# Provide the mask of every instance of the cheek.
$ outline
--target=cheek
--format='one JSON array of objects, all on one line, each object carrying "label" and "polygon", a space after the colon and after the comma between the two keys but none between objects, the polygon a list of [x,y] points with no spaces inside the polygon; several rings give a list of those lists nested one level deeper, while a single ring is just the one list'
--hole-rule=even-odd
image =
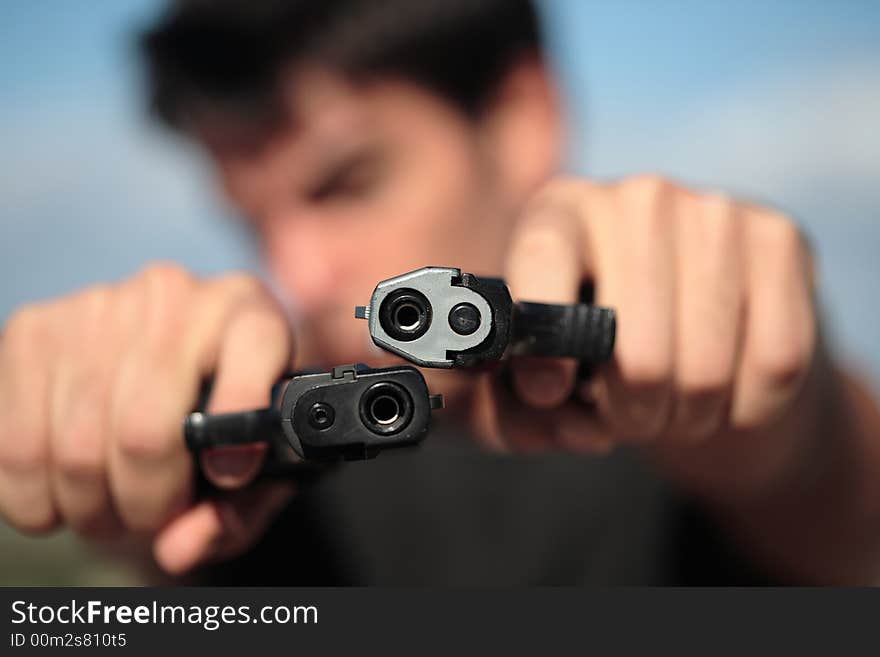
[{"label": "cheek", "polygon": [[264,226],[262,234],[263,254],[273,277],[297,307],[306,313],[337,304],[340,291],[344,291],[347,282],[357,275],[358,266],[364,261],[363,237],[353,233],[358,227],[345,228],[341,225],[332,226],[327,223],[316,220],[294,218],[289,220],[281,219]]}]

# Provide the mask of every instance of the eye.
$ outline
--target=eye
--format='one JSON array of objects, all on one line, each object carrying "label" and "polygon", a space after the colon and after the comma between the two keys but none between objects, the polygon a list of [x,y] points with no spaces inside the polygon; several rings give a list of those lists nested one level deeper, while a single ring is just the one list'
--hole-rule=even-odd
[{"label": "eye", "polygon": [[318,183],[311,188],[306,196],[313,202],[318,203],[336,200],[354,200],[368,196],[379,183],[383,169],[382,162],[376,153],[362,153],[333,167],[319,179]]}]

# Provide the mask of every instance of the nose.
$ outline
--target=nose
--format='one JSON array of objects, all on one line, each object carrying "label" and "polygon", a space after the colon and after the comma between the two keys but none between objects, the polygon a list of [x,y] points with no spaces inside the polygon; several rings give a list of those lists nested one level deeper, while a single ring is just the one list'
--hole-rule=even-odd
[{"label": "nose", "polygon": [[301,312],[310,313],[333,302],[334,287],[334,257],[341,257],[334,250],[332,233],[324,229],[316,222],[298,219],[294,221],[282,219],[270,221],[264,230],[263,246],[268,265],[273,276]]}]

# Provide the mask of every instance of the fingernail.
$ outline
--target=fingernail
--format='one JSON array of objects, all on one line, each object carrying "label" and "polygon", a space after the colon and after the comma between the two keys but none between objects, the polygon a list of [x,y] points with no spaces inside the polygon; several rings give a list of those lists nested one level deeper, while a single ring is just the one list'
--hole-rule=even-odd
[{"label": "fingernail", "polygon": [[202,466],[206,475],[213,480],[215,484],[222,486],[231,486],[240,485],[256,473],[262,456],[263,449],[251,445],[238,447],[228,447],[206,450],[202,455]]}]

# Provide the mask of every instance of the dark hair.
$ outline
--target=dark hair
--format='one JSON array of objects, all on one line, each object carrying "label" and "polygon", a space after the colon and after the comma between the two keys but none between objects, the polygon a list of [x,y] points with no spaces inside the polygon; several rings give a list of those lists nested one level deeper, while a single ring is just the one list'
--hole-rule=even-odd
[{"label": "dark hair", "polygon": [[516,59],[526,53],[539,54],[541,44],[537,16],[530,0],[175,0],[156,25],[144,35],[141,43],[147,64],[151,105],[160,118],[171,126],[182,128],[205,112],[242,117],[259,117],[276,110],[278,79],[283,70],[300,63],[318,63],[358,81],[391,76],[406,78],[439,94],[467,114],[478,115],[500,79]]}]

